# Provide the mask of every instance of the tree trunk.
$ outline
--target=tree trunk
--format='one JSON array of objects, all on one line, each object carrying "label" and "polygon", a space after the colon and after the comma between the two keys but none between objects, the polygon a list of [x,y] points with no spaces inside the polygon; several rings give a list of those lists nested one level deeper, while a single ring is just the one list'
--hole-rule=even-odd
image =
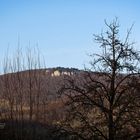
[{"label": "tree trunk", "polygon": [[114,126],[113,119],[112,110],[110,110],[109,115],[109,127],[108,125],[109,133],[109,140],[114,140]]}]

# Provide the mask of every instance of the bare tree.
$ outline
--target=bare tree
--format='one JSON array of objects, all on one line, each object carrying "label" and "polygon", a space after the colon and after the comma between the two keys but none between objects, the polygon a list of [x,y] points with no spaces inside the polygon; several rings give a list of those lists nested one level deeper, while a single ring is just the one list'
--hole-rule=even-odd
[{"label": "bare tree", "polygon": [[63,95],[66,96],[65,101],[68,110],[68,114],[65,121],[62,124],[62,129],[66,131],[71,134],[79,137],[79,139],[103,139],[107,140],[124,139],[131,139],[139,135],[140,135],[140,131],[138,130],[140,122],[139,123],[140,112],[138,108],[140,104],[139,85],[139,61],[140,59],[139,52],[133,49],[134,43],[129,43],[129,35],[130,37],[132,26],[128,31],[125,40],[121,41],[119,34],[119,24],[117,19],[114,19],[109,25],[105,20],[105,24],[107,28],[107,31],[98,35],[94,35],[94,38],[97,43],[99,43],[102,50],[102,54],[93,54],[90,56],[94,59],[90,62],[92,69],[84,71],[80,75],[76,75],[72,77],[67,78],[65,83],[59,92]]},{"label": "bare tree", "polygon": [[[23,136],[25,124],[29,117],[29,125],[31,128],[31,137],[33,136],[32,132],[36,133],[36,127],[34,127],[30,124],[33,124],[33,121],[40,122],[42,121],[43,115],[46,116],[41,111],[43,107],[42,106],[42,102],[46,101],[47,95],[45,92],[46,86],[44,82],[43,84],[42,77],[43,73],[41,69],[42,68],[42,64],[40,54],[38,49],[28,49],[28,51],[25,56],[21,48],[18,48],[17,50],[12,57],[7,54],[5,57],[3,65],[4,70],[4,74],[0,78],[1,86],[0,84],[1,92],[1,100],[3,105],[0,106],[1,110],[3,110],[4,111],[0,111],[1,119],[7,120],[12,122],[13,132],[12,132],[16,138],[17,139],[21,139],[25,136]],[[41,96],[45,96],[45,99],[42,97]]]}]

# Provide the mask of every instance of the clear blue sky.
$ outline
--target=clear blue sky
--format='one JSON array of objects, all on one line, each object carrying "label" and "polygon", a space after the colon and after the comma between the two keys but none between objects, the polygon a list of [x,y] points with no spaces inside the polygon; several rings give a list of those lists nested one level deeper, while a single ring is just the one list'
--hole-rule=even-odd
[{"label": "clear blue sky", "polygon": [[93,34],[100,33],[103,28],[104,30],[104,19],[111,21],[115,16],[119,18],[120,23],[121,27],[120,27],[123,39],[125,31],[135,22],[131,38],[137,42],[136,46],[140,51],[140,10],[139,8],[140,4],[140,0],[0,0],[0,60],[6,52],[8,45],[11,53],[17,46],[19,37],[21,47],[24,48],[28,47],[30,42],[32,48],[38,43],[39,48],[41,52],[45,59],[47,67],[54,67],[58,66],[71,67],[83,68],[83,65],[88,62],[89,58],[88,59],[87,53],[94,52],[94,51],[98,52],[98,47],[93,41]]}]

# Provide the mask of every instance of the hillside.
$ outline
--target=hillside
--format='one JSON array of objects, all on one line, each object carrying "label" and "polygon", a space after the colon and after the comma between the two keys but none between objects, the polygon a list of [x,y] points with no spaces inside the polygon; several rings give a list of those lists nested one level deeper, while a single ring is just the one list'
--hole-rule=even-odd
[{"label": "hillside", "polygon": [[[39,69],[29,70],[18,72],[5,74],[0,76],[0,111],[0,122],[5,122],[6,124],[4,134],[8,131],[9,135],[15,135],[19,130],[16,128],[24,129],[27,127],[31,127],[31,134],[32,132],[32,123],[37,130],[39,126],[42,131],[47,131],[45,132],[50,133],[52,132],[47,130],[51,128],[53,128],[55,131],[54,126],[56,125],[64,118],[65,114],[64,109],[64,105],[62,101],[62,98],[60,98],[58,92],[61,87],[64,83],[65,81],[64,79],[72,77],[76,77],[82,73],[83,71],[73,68],[68,68],[56,67],[58,68]],[[42,138],[44,134],[37,134],[35,135],[40,135]],[[46,127],[42,129],[42,125],[46,125]],[[21,132],[23,130],[20,130],[20,134]],[[47,134],[47,140],[48,138],[48,134]],[[21,124],[22,122],[22,126],[21,128]],[[27,133],[26,131],[23,133]],[[14,130],[10,130],[13,129],[14,127]],[[45,136],[43,137],[46,137],[46,133]]]},{"label": "hillside", "polygon": [[0,88],[1,90],[0,95],[1,99],[0,112],[0,118],[3,119],[9,119],[24,118],[34,120],[39,119],[40,122],[49,120],[48,123],[59,120],[62,114],[60,112],[59,116],[58,113],[61,109],[61,104],[59,100],[61,100],[58,96],[58,91],[63,84],[64,82],[64,78],[69,77],[73,77],[83,72],[77,69],[71,68],[64,68],[58,67],[56,68],[41,69],[35,70],[29,70],[20,72],[5,74],[0,76]]},{"label": "hillside", "polygon": [[[87,116],[83,116],[89,121],[89,124],[96,123],[99,127],[105,131],[107,130],[106,125],[103,123],[106,122],[104,114],[100,114],[100,108],[94,104],[99,105],[107,110],[109,108],[107,98],[109,93],[105,90],[109,90],[111,82],[110,83],[109,73],[93,72],[87,72],[83,70],[79,70],[74,68],[66,68],[56,67],[58,68],[39,69],[29,70],[18,72],[5,74],[0,76],[0,123],[4,121],[5,127],[1,132],[0,138],[5,139],[9,139],[9,137],[14,137],[14,140],[24,139],[29,140],[33,139],[37,140],[39,139],[44,140],[48,139],[49,140],[58,139],[56,140],[74,139],[70,136],[74,127],[76,133],[78,133],[87,127],[87,121],[85,125],[81,124],[81,118],[79,119],[75,118],[75,112],[79,118],[79,113]],[[118,74],[115,81],[117,86],[121,82],[119,86],[116,91],[118,99],[122,91],[126,91],[125,94],[121,94],[122,98],[119,103],[115,107],[115,113],[119,112],[126,103],[129,103],[129,107],[125,106],[131,109],[135,106],[133,101],[130,107],[130,102],[133,98],[135,100],[135,104],[137,104],[135,111],[139,112],[138,108],[139,102],[139,88],[136,88],[135,92],[131,86],[139,86],[137,80],[139,80],[138,75],[128,77],[124,74]],[[132,127],[129,123],[124,125],[126,132],[122,134],[126,137],[128,132],[139,132],[139,123],[135,123]],[[61,127],[62,125],[68,127],[69,132],[65,131]],[[131,112],[126,112],[125,117],[132,115]],[[61,90],[62,86],[66,88],[66,92]],[[128,84],[128,90],[125,89]],[[128,78],[123,81],[124,77]],[[87,128],[84,132],[89,131]],[[67,118],[67,122],[63,121]],[[129,136],[126,138],[129,140]]]}]

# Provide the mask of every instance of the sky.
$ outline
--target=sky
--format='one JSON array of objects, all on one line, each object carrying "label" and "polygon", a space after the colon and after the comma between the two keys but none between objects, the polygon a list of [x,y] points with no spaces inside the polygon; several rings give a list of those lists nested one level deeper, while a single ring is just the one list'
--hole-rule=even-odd
[{"label": "sky", "polygon": [[140,14],[139,6],[140,4],[140,0],[0,0],[0,59],[2,60],[8,49],[11,54],[15,51],[18,46],[22,47],[23,49],[29,47],[33,48],[37,46],[46,63],[46,67],[55,67],[59,66],[64,67],[73,67],[81,69],[87,64],[90,58],[89,58],[88,54],[97,52],[98,54],[100,48],[95,43],[93,39],[93,34],[98,34],[105,29],[104,22],[105,18],[109,23],[117,16],[120,23],[120,31],[122,40],[125,37],[127,29],[134,23],[134,25],[131,36],[132,41],[136,41],[135,48],[140,50]]}]

